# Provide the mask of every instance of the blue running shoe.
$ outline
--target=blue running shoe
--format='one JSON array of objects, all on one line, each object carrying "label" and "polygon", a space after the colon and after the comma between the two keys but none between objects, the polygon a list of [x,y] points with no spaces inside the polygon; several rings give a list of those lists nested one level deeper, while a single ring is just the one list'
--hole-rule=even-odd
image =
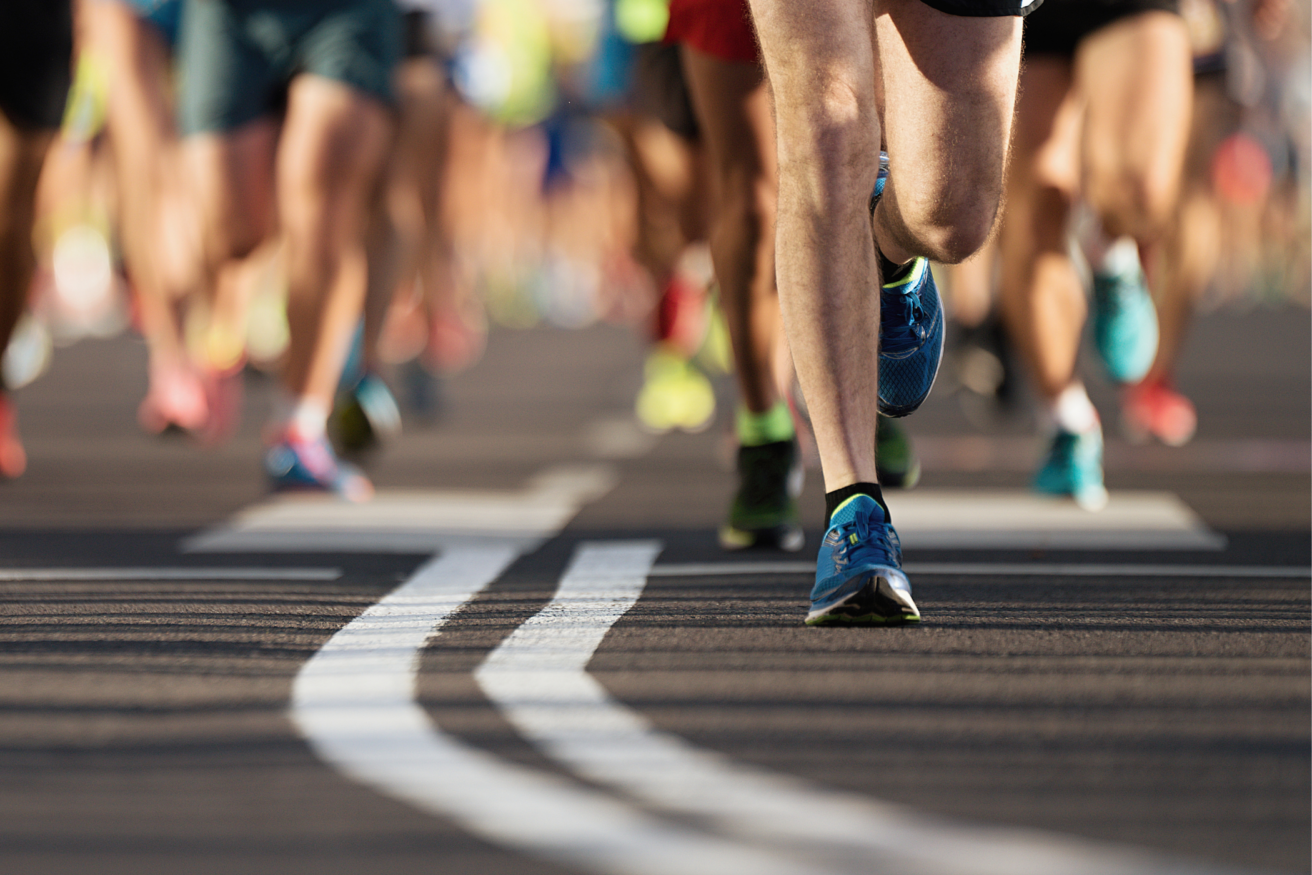
[{"label": "blue running shoe", "polygon": [[1158,346],[1159,332],[1156,310],[1140,267],[1136,265],[1118,274],[1094,274],[1092,328],[1094,347],[1110,379],[1121,384],[1136,384],[1145,377],[1155,358]]},{"label": "blue running shoe", "polygon": [[1046,494],[1071,497],[1081,508],[1091,511],[1101,510],[1108,502],[1108,494],[1103,481],[1103,442],[1100,425],[1085,432],[1075,433],[1059,430],[1054,436],[1046,458],[1033,483],[1035,490]]},{"label": "blue running shoe", "polygon": [[[881,289],[878,389],[879,412],[888,417],[903,417],[918,409],[930,393],[941,363],[944,345],[944,317],[941,302],[927,258],[916,258],[908,266],[903,276],[884,283]],[[881,151],[878,177],[868,205],[872,216],[888,179],[888,157]]]},{"label": "blue running shoe", "polygon": [[264,467],[272,490],[276,492],[294,491],[331,493],[351,502],[362,502],[371,499],[374,491],[369,479],[355,467],[338,460],[326,438],[307,440],[285,435],[267,450],[264,459]]},{"label": "blue running shoe", "polygon": [[876,625],[918,623],[920,614],[911,596],[910,583],[901,568],[902,556],[898,537],[879,504],[867,495],[856,495],[841,505],[834,513],[820,548],[815,583],[811,596],[811,609],[806,618],[807,625]]}]

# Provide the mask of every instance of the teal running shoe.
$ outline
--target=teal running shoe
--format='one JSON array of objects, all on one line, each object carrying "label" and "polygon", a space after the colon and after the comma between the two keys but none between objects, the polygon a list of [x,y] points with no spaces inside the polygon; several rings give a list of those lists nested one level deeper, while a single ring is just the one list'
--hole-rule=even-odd
[{"label": "teal running shoe", "polygon": [[355,467],[339,461],[326,438],[307,440],[285,435],[267,450],[264,459],[265,472],[272,490],[276,492],[321,492],[334,494],[348,501],[363,502],[373,497],[374,489],[368,478]]},{"label": "teal running shoe", "polygon": [[1070,497],[1083,509],[1093,511],[1102,509],[1108,503],[1108,494],[1103,481],[1103,442],[1100,425],[1078,434],[1058,429],[1053,438],[1046,458],[1033,483],[1035,490],[1045,494]]},{"label": "teal running shoe", "polygon": [[728,522],[720,529],[719,538],[722,547],[729,550],[752,548],[776,548],[795,553],[803,547],[804,537],[798,518],[796,498],[801,489],[802,470],[796,440],[785,440],[757,446],[740,446],[737,459],[739,486],[730,508]]},{"label": "teal running shoe", "polygon": [[902,560],[900,541],[879,504],[867,495],[857,495],[840,505],[833,515],[819,551],[815,584],[811,596],[811,608],[806,619],[807,625],[882,625],[918,623],[922,617],[912,598],[909,581],[901,568]]},{"label": "teal running shoe", "polygon": [[[904,417],[919,408],[931,391],[943,357],[945,320],[940,298],[927,259],[918,257],[908,264],[903,275],[884,282],[881,291],[878,379],[878,411],[888,417]],[[889,176],[887,153],[881,152],[878,177],[868,205],[872,218]]]},{"label": "teal running shoe", "polygon": [[1093,312],[1091,321],[1094,347],[1110,379],[1119,384],[1135,384],[1145,377],[1156,356],[1159,337],[1157,313],[1140,267],[1136,266],[1119,274],[1093,274]]}]

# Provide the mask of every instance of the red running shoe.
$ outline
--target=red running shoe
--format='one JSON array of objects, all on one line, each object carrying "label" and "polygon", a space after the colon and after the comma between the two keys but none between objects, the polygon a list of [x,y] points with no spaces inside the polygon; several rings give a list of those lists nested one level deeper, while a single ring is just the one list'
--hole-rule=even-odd
[{"label": "red running shoe", "polygon": [[1192,402],[1173,388],[1167,379],[1150,377],[1126,389],[1122,401],[1122,428],[1129,439],[1141,442],[1152,437],[1169,446],[1179,447],[1188,443],[1195,434],[1197,423],[1196,409]]},{"label": "red running shoe", "polygon": [[12,479],[24,474],[27,462],[26,454],[18,435],[15,412],[11,401],[7,395],[0,391],[0,477]]}]

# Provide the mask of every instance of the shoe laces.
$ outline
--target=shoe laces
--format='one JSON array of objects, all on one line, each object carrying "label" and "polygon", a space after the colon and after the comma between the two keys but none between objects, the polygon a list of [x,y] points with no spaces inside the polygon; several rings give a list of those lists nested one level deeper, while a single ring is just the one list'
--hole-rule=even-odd
[{"label": "shoe laces", "polygon": [[839,567],[869,565],[890,566],[900,569],[902,562],[902,554],[899,539],[896,532],[890,524],[880,522],[872,525],[870,515],[858,512],[851,521],[834,526],[825,537],[835,547],[834,564]]},{"label": "shoe laces", "polygon": [[[885,286],[881,291],[881,320],[888,330],[881,329],[882,351],[886,353],[899,353],[917,349],[923,344],[929,332],[925,317],[925,310],[920,293],[924,278],[918,276],[916,280],[908,280],[892,287]],[[914,263],[910,267],[911,272],[928,270],[928,266]]]}]

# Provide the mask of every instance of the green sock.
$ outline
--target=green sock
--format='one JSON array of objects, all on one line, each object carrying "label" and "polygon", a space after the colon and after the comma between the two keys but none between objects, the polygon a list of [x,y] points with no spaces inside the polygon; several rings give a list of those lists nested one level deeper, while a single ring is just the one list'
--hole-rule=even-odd
[{"label": "green sock", "polygon": [[740,405],[737,412],[737,435],[741,446],[750,447],[794,439],[795,431],[791,415],[787,404],[781,400],[766,412],[758,414],[753,413],[744,406]]}]

